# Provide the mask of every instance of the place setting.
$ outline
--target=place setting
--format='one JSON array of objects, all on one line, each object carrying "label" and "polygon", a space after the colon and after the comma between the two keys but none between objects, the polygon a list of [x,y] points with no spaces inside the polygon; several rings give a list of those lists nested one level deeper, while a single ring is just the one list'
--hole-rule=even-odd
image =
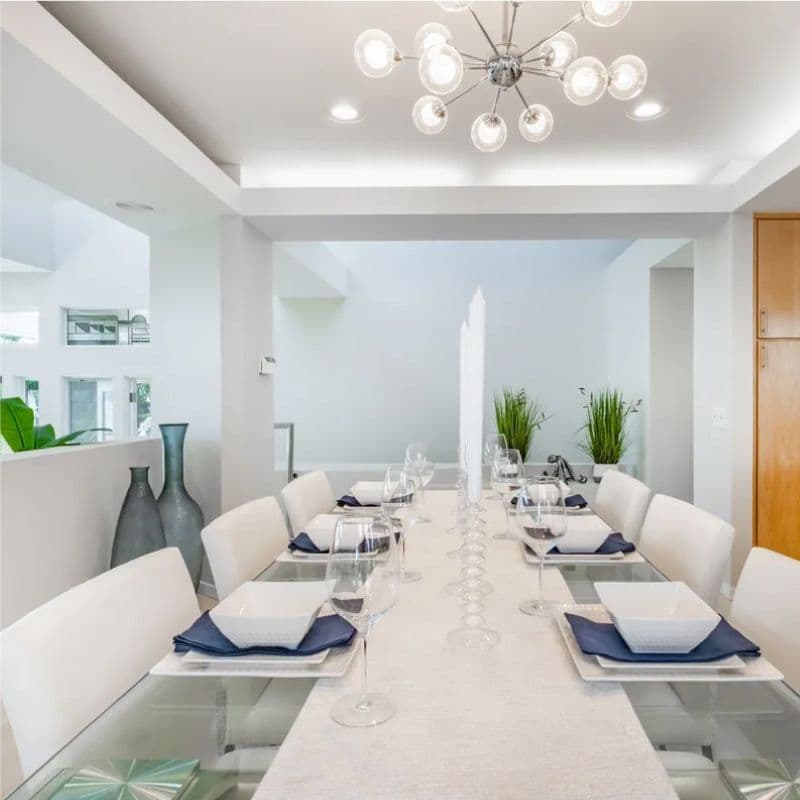
[{"label": "place setting", "polygon": [[553,611],[556,622],[579,674],[586,681],[779,681],[784,677],[762,654],[759,646],[707,605],[704,600],[683,582],[610,582],[595,582],[594,588],[602,604],[582,605],[561,605]]}]

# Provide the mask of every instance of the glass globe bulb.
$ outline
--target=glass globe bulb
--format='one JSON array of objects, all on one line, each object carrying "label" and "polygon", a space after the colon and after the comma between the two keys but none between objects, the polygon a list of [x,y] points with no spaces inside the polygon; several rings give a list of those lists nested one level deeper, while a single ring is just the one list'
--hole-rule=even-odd
[{"label": "glass globe bulb", "polygon": [[525,140],[532,142],[541,142],[548,138],[552,132],[553,128],[553,116],[551,111],[546,106],[539,104],[533,104],[521,113],[518,124],[520,133]]},{"label": "glass globe bulb", "polygon": [[386,76],[390,73],[396,64],[397,52],[392,38],[386,32],[376,29],[371,29],[363,32],[356,40],[354,47],[354,56],[357,65],[362,72],[369,77],[377,78]]},{"label": "glass globe bulb", "polygon": [[448,118],[447,109],[441,99],[433,95],[424,95],[415,102],[412,111],[412,119],[417,129],[424,134],[431,135],[441,132],[445,127]]},{"label": "glass globe bulb", "polygon": [[596,57],[584,56],[573,61],[567,68],[562,78],[565,94],[570,101],[578,105],[589,105],[600,99],[604,93],[608,82],[608,74],[603,64]]},{"label": "glass globe bulb", "polygon": [[484,113],[475,119],[471,128],[471,138],[474,145],[480,152],[493,152],[499,150],[506,141],[507,133],[506,123],[497,113]]},{"label": "glass globe bulb", "polygon": [[424,87],[430,92],[437,95],[444,95],[450,93],[458,87],[463,77],[464,68],[462,59],[457,50],[447,43],[440,43],[429,46],[421,55],[418,64],[419,77]]},{"label": "glass globe bulb", "polygon": [[450,12],[458,12],[466,10],[471,6],[473,0],[437,0],[437,5],[445,11]]},{"label": "glass globe bulb", "polygon": [[647,80],[647,67],[642,59],[634,55],[624,55],[614,60],[609,67],[608,72],[609,76],[608,93],[617,100],[629,100],[638,96],[644,90]]},{"label": "glass globe bulb", "polygon": [[414,39],[414,52],[420,57],[427,48],[435,44],[450,43],[452,39],[452,35],[446,26],[436,22],[430,22],[421,26],[417,32]]},{"label": "glass globe bulb", "polygon": [[577,56],[578,50],[578,45],[576,39],[569,33],[562,31],[551,37],[543,43],[539,49],[539,55],[544,56],[546,66],[558,69],[562,69],[569,65]]},{"label": "glass globe bulb", "polygon": [[609,27],[618,24],[627,14],[631,7],[631,0],[583,0],[582,5],[583,14],[585,19],[592,24],[601,27]]}]

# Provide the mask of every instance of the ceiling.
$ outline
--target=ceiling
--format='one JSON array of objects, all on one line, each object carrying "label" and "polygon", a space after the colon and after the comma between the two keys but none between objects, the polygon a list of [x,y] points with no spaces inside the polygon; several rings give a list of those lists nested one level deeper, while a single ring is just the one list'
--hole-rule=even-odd
[{"label": "ceiling", "polygon": [[[418,25],[434,19],[448,23],[461,50],[481,54],[486,47],[469,14],[446,14],[432,2],[399,2],[63,2],[43,4],[65,26],[214,161],[240,165],[245,186],[469,186],[701,184],[733,181],[800,129],[800,47],[800,2],[639,2],[619,26],[604,30],[580,22],[573,28],[582,54],[594,54],[606,62],[630,51],[646,59],[650,77],[645,95],[668,103],[672,112],[659,120],[641,124],[625,118],[626,105],[609,98],[583,109],[568,103],[556,81],[526,77],[523,85],[528,102],[544,102],[552,108],[557,126],[548,142],[537,145],[522,141],[515,128],[521,105],[514,95],[502,97],[499,108],[509,126],[508,142],[498,154],[479,154],[469,142],[469,124],[491,104],[491,91],[479,89],[454,105],[444,133],[428,138],[415,131],[409,115],[413,102],[423,93],[412,62],[402,64],[387,78],[378,81],[360,75],[352,59],[352,42],[362,29],[377,26],[390,32],[401,48],[409,46]],[[578,2],[525,2],[520,7],[515,40],[531,43],[565,22],[578,8]],[[327,108],[343,98],[359,105],[366,118],[356,125],[340,125],[327,120]],[[501,3],[480,1],[474,5],[491,31],[500,31]]]}]

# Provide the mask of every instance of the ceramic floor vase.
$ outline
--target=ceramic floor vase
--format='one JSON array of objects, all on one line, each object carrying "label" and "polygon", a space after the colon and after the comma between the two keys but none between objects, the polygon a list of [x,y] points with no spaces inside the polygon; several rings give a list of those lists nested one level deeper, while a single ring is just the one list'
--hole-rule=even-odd
[{"label": "ceramic floor vase", "polygon": [[167,546],[177,546],[185,561],[195,588],[199,586],[203,557],[201,531],[204,525],[203,513],[195,500],[189,495],[184,484],[184,442],[188,425],[187,423],[159,425],[164,445],[164,487],[158,499],[158,505],[163,523]]},{"label": "ceramic floor vase", "polygon": [[134,559],[162,548],[166,546],[165,534],[159,509],[148,479],[149,467],[145,466],[130,467],[131,481],[120,511],[113,542],[110,567],[115,567]]}]

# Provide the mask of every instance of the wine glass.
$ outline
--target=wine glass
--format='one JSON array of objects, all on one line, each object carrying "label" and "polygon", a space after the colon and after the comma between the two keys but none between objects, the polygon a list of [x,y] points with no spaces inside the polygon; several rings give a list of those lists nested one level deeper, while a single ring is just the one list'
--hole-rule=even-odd
[{"label": "wine glass", "polygon": [[422,573],[406,570],[406,531],[411,528],[416,520],[407,518],[407,513],[416,509],[419,480],[417,473],[403,465],[392,465],[386,470],[383,490],[382,509],[390,519],[398,519],[400,524],[400,582],[405,583],[415,582],[421,579]]},{"label": "wine glass", "polygon": [[543,600],[543,583],[544,561],[547,553],[567,531],[567,518],[561,482],[551,477],[537,477],[526,481],[518,491],[516,508],[511,515],[517,535],[521,542],[535,552],[539,561],[538,579],[539,593],[536,601],[526,601],[519,606],[523,613],[539,616],[549,616],[552,604]]},{"label": "wine glass", "polygon": [[[405,457],[405,466],[415,472],[419,479],[418,485],[419,487],[417,507],[421,513],[425,500],[424,488],[430,483],[435,471],[435,465],[428,455],[428,444],[423,442],[416,442],[408,445]],[[418,516],[413,520],[414,524],[430,523],[431,519],[424,516]]]},{"label": "wine glass", "polygon": [[520,488],[525,478],[525,467],[521,454],[517,449],[496,449],[494,460],[491,467],[491,487],[500,497],[504,507],[506,522],[506,531],[493,534],[495,539],[516,539],[515,533],[511,530],[509,522],[509,514],[514,497]]},{"label": "wine glass", "polygon": [[336,702],[331,711],[331,718],[343,726],[360,727],[377,725],[391,718],[395,712],[395,706],[386,695],[370,692],[367,688],[367,643],[372,628],[394,605],[397,599],[399,576],[395,541],[390,520],[383,516],[348,515],[337,521],[326,569],[326,580],[333,582],[329,602],[331,608],[355,627],[363,642],[361,685],[359,694],[347,694]]},{"label": "wine glass", "polygon": [[[505,435],[500,433],[491,433],[487,435],[484,445],[483,458],[483,462],[485,466],[489,467],[489,477],[491,481],[491,467],[494,461],[497,451],[508,449],[507,439]],[[495,493],[489,496],[495,499],[501,500],[502,498],[499,494]]]}]

